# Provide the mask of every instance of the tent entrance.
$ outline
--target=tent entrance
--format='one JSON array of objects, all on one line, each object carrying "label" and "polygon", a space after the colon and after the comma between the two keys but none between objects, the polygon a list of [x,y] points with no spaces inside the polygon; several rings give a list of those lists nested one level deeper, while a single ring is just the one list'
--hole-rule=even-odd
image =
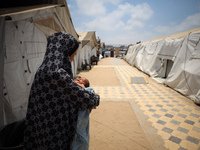
[{"label": "tent entrance", "polygon": [[167,63],[166,67],[165,78],[167,78],[172,68],[174,62],[171,60],[167,59]]},{"label": "tent entrance", "polygon": [[158,74],[158,77],[160,77],[164,79],[166,79],[168,76],[172,68],[174,62],[172,60],[168,59],[163,59],[164,64],[162,65],[160,70]]}]

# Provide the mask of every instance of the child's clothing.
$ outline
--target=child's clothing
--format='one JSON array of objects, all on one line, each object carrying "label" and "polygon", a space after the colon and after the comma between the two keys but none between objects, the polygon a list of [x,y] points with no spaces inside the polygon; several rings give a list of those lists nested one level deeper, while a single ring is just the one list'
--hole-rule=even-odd
[{"label": "child's clothing", "polygon": [[[72,150],[88,150],[89,148],[89,117],[90,111],[89,109],[85,109],[81,108],[83,109],[79,109],[78,116],[77,124],[77,128],[74,140],[72,146]],[[94,89],[90,87],[86,87],[88,88],[85,88],[85,90],[90,91],[94,93],[95,93]]]}]

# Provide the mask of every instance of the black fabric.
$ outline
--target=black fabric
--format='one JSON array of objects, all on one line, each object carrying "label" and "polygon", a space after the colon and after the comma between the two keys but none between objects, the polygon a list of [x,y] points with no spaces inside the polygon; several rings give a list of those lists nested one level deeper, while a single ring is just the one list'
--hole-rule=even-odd
[{"label": "black fabric", "polygon": [[78,112],[79,108],[92,108],[99,105],[99,96],[87,91],[81,87],[76,84],[73,80],[73,75],[71,69],[70,55],[76,51],[78,43],[74,37],[69,34],[63,32],[59,32],[50,36],[47,41],[47,48],[43,63],[39,68],[35,76],[30,93],[27,113],[25,126],[24,139],[24,149],[28,149],[32,150],[36,149],[49,150],[69,150],[73,140],[75,134],[75,130],[77,125],[77,120]]},{"label": "black fabric", "polygon": [[15,147],[16,148],[23,144],[24,132],[25,123],[25,119],[18,121],[7,125],[1,128],[0,131],[0,149],[6,149],[6,148],[8,149],[12,147],[13,148]]},{"label": "black fabric", "polygon": [[6,2],[2,2],[0,6],[0,8],[8,8],[15,7],[30,6],[34,5],[47,4],[58,4],[58,0],[6,0]]}]

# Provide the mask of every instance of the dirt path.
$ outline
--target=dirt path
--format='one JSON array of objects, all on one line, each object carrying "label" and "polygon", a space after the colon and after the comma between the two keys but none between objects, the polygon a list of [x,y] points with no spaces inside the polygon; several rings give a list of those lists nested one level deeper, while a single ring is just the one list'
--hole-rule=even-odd
[{"label": "dirt path", "polygon": [[[93,110],[90,116],[90,150],[134,150],[150,150],[152,149],[136,116],[129,102],[122,98],[116,102],[115,99],[109,99],[109,101],[103,98],[100,103],[100,105],[97,109]],[[83,76],[89,79],[92,87],[97,85],[96,89],[101,88],[112,86],[113,87],[117,86],[121,86],[121,85],[115,71],[109,58],[104,58],[99,61],[97,66],[95,66],[89,71],[81,72],[79,75]]]}]

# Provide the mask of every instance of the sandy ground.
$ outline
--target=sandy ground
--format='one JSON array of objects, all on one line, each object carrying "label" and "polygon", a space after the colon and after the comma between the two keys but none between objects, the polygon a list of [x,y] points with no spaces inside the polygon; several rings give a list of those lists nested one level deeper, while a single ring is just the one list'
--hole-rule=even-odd
[{"label": "sandy ground", "polygon": [[109,102],[103,101],[97,109],[92,111],[90,118],[90,150],[142,150],[151,149],[149,143],[148,143],[143,131],[129,103],[130,102]]},{"label": "sandy ground", "polygon": [[[144,133],[143,129],[142,129],[138,120],[129,102],[123,100],[118,102],[114,101],[104,101],[102,98],[100,104],[95,110],[93,110],[90,116],[90,150],[144,150],[148,149],[148,150],[152,149]],[[92,68],[90,71],[82,71],[79,75],[83,76],[89,79],[92,87],[98,85],[103,86],[120,86],[120,83],[113,68],[111,63],[110,58],[104,58],[99,61],[97,66]],[[108,67],[100,67],[103,65],[108,65]]]},{"label": "sandy ground", "polygon": [[87,78],[90,82],[91,87],[92,86],[94,85],[101,86],[120,86],[120,83],[117,77],[113,67],[104,68],[98,67],[93,67],[90,71],[82,72],[80,75]]}]

